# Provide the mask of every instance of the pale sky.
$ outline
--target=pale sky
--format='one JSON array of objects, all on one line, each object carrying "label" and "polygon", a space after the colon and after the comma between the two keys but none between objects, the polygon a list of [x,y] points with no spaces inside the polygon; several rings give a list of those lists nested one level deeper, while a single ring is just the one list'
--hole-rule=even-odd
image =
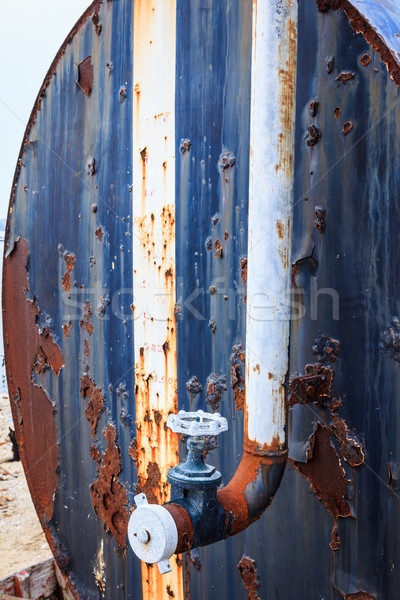
[{"label": "pale sky", "polygon": [[13,176],[25,128],[37,94],[51,62],[68,33],[87,7],[91,4],[91,0],[16,0],[13,4],[6,0],[0,0],[0,173],[0,220],[6,217]]}]

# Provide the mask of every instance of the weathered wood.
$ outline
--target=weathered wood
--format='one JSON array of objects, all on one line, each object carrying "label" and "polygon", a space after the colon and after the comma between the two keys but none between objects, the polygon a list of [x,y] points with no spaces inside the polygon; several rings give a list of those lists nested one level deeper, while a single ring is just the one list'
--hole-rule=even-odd
[{"label": "weathered wood", "polygon": [[15,585],[16,593],[17,597],[22,598],[32,598],[30,591],[30,581],[31,577],[29,572],[25,570],[20,572],[15,575]]},{"label": "weathered wood", "polygon": [[[6,596],[17,598],[16,594],[20,594],[19,598],[28,598],[32,599],[41,598],[47,598],[58,591],[58,586],[54,568],[54,560],[51,558],[31,566],[26,569],[17,572],[0,581],[0,600],[2,600],[2,596]],[[21,583],[26,586],[21,588]]]}]

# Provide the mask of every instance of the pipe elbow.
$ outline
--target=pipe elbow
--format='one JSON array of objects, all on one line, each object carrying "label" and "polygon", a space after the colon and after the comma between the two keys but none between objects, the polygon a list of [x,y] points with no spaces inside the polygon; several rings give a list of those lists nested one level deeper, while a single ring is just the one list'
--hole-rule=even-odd
[{"label": "pipe elbow", "polygon": [[223,488],[217,491],[217,499],[224,509],[226,520],[224,537],[234,535],[242,531],[258,519],[269,506],[279,487],[286,465],[288,452],[286,448],[280,448],[270,451],[261,451],[253,449],[249,444],[244,449],[242,459],[231,481]]},{"label": "pipe elbow", "polygon": [[163,506],[172,514],[178,533],[178,542],[175,552],[177,554],[184,552],[191,548],[212,543],[241,532],[261,517],[270,504],[279,487],[286,466],[288,450],[284,447],[277,447],[273,449],[265,450],[257,448],[255,444],[248,443],[244,447],[242,459],[231,481],[224,487],[218,490],[209,517],[212,521],[212,513],[218,516],[218,522],[223,524],[211,528],[217,536],[212,539],[203,539],[201,518],[193,514],[186,501],[173,500]]}]

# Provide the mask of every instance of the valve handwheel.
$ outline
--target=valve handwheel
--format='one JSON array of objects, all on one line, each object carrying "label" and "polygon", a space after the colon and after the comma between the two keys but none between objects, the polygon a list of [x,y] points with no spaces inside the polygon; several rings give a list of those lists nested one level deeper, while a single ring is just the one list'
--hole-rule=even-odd
[{"label": "valve handwheel", "polygon": [[176,415],[170,414],[167,421],[167,425],[173,432],[187,435],[190,437],[206,437],[219,435],[219,434],[228,430],[228,425],[227,420],[218,413],[211,414],[200,410],[196,412],[187,412],[182,410]]}]

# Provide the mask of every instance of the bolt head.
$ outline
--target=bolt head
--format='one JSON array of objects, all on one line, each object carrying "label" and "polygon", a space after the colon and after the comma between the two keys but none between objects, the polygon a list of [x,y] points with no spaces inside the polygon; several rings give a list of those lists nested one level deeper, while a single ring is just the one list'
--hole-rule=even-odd
[{"label": "bolt head", "polygon": [[143,544],[147,544],[149,542],[150,538],[149,532],[144,529],[141,529],[134,534],[137,538],[139,542]]}]

